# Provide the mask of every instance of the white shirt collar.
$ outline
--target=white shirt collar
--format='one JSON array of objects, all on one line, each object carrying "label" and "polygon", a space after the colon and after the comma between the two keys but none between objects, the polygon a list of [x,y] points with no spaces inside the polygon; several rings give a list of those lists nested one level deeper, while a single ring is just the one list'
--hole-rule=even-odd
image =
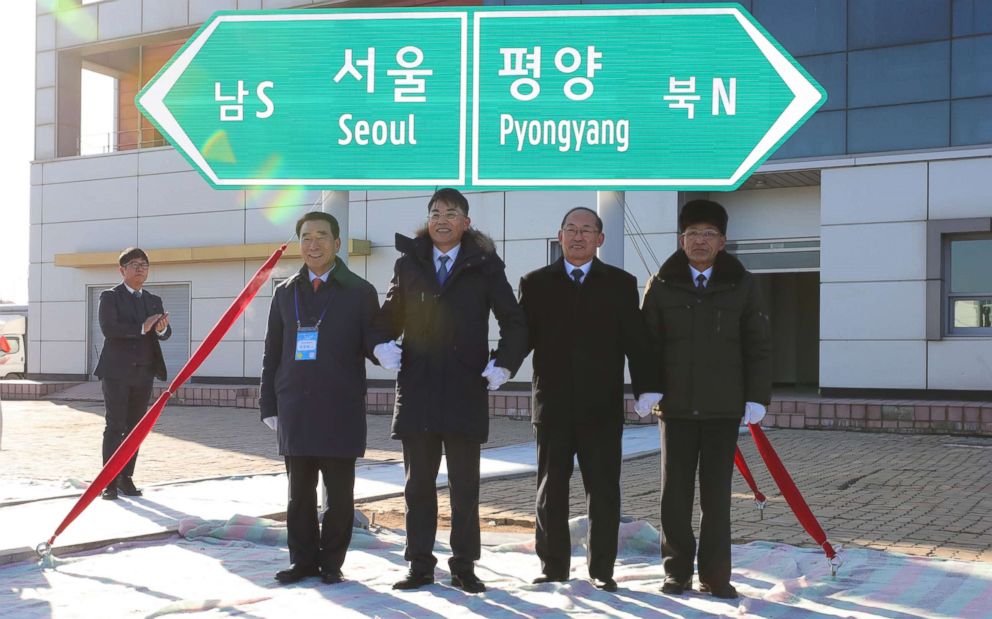
[{"label": "white shirt collar", "polygon": [[136,292],[139,292],[139,294],[143,294],[143,292],[141,291],[137,291],[134,289],[133,289],[125,283],[124,284],[126,288],[132,295]]},{"label": "white shirt collar", "polygon": [[705,278],[704,285],[708,285],[711,277],[713,268],[712,266],[703,271],[698,270],[690,264],[690,268],[691,272],[693,285],[696,285],[696,280],[701,273]]},{"label": "white shirt collar", "polygon": [[318,276],[308,269],[309,277],[309,281],[313,281],[315,279],[319,278],[325,283],[327,282],[330,274],[334,269],[336,265],[332,264],[331,268],[326,272],[322,275]]},{"label": "white shirt collar", "polygon": [[573,265],[566,260],[563,261],[566,274],[569,279],[573,279],[572,276],[572,271],[577,268],[583,271],[582,277],[580,281],[584,281],[590,270],[592,264],[592,260],[587,262],[582,265],[577,266]]},{"label": "white shirt collar", "polygon": [[435,245],[433,248],[433,258],[435,270],[439,269],[441,264],[439,258],[442,256],[448,256],[450,259],[446,265],[449,272],[456,260],[460,249],[460,244],[454,247],[447,252],[441,252]]}]

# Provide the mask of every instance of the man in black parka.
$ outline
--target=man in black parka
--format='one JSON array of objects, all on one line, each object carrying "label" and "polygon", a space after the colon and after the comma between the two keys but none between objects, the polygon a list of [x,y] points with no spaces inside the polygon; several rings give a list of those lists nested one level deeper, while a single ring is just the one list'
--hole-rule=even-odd
[{"label": "man in black parka", "polygon": [[691,588],[697,546],[691,522],[698,466],[701,515],[698,551],[699,590],[720,598],[735,599],[738,594],[730,582],[731,568],[730,498],[732,476],[739,424],[760,422],[771,396],[771,347],[769,318],[757,281],[737,259],[724,251],[728,217],[722,205],[709,200],[694,200],[685,204],[679,216],[680,246],[648,283],[642,310],[657,355],[663,398],[660,409],[663,449],[661,522],[663,535],[662,554],[666,578],[661,591],[678,595]]},{"label": "man in black parka", "polygon": [[[489,414],[487,386],[494,391],[515,373],[527,352],[525,320],[491,239],[470,227],[468,202],[459,191],[449,188],[437,190],[428,203],[429,224],[412,239],[396,234],[396,249],[403,254],[395,263],[393,279],[376,322],[383,341],[374,351],[383,367],[398,369],[392,436],[402,441],[406,481],[405,489],[408,575],[393,586],[397,589],[415,589],[433,582],[436,559],[433,554],[437,522],[436,479],[443,450],[446,457],[451,506],[451,558],[449,562],[453,585],[473,594],[486,589],[474,572],[474,562],[480,557],[479,500],[479,473],[480,445],[488,440]],[[489,349],[489,311],[495,314],[500,330],[499,346],[491,356]],[[402,350],[395,342],[402,335]]]},{"label": "man in black parka", "polygon": [[[276,574],[276,580],[285,585],[319,574],[325,583],[332,584],[342,581],[341,569],[351,537],[354,515],[355,460],[364,455],[366,444],[366,384],[365,357],[372,358],[371,324],[378,309],[378,297],[373,285],[351,272],[337,254],[341,246],[338,221],[326,212],[309,212],[295,225],[305,266],[275,289],[270,309],[262,365],[260,404],[262,421],[278,432],[279,453],[285,458],[289,484],[289,502],[287,512],[288,542],[291,567]],[[321,522],[318,526],[316,492],[318,471],[322,477],[328,500]]]},{"label": "man in black parka", "polygon": [[642,406],[655,403],[657,373],[652,371],[652,360],[641,313],[636,278],[623,270],[604,263],[594,256],[605,240],[601,218],[591,209],[576,206],[565,214],[558,235],[564,257],[545,267],[526,274],[520,281],[519,294],[528,321],[529,345],[533,350],[533,398],[532,415],[537,447],[536,549],[543,573],[533,583],[562,582],[569,579],[571,548],[569,528],[569,483],[577,455],[588,505],[589,530],[587,544],[588,572],[596,587],[611,592],[618,588],[613,576],[617,550],[621,503],[620,483],[624,418],[624,361],[628,360],[633,390]]}]

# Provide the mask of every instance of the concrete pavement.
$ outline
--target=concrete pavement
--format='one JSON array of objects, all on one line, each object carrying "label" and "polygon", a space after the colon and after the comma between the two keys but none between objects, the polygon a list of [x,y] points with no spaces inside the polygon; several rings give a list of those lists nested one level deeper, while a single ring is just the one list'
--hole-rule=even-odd
[{"label": "concrete pavement", "polygon": [[[832,543],[919,555],[992,562],[992,476],[992,438],[959,436],[876,434],[858,432],[769,429],[769,437]],[[169,407],[142,449],[136,477],[140,486],[177,480],[281,472],[284,466],[276,451],[274,437],[251,409],[199,407]],[[28,479],[54,484],[68,478],[91,480],[100,468],[99,447],[103,424],[100,404],[24,401],[4,403],[4,430],[0,461],[0,480]],[[747,434],[739,442],[760,488],[770,499],[762,520],[741,477],[735,475],[733,516],[735,544],[765,539],[803,546],[814,545],[784,503]],[[480,515],[484,523],[530,525],[533,521],[534,474],[483,482]],[[656,453],[625,461],[623,471],[623,512],[659,523],[659,465]],[[388,438],[389,416],[370,415],[368,461],[399,461],[399,443]],[[533,441],[529,422],[494,418],[490,448]],[[401,497],[360,505],[367,511],[399,517],[403,510]],[[585,502],[577,469],[571,492],[572,515],[582,514]],[[448,509],[446,491],[439,492],[442,516]]]}]

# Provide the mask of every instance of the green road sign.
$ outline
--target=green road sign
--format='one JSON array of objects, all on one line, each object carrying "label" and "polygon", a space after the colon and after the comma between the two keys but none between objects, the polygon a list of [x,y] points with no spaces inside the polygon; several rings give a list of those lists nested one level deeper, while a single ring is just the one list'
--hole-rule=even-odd
[{"label": "green road sign", "polygon": [[290,185],[337,188],[457,186],[484,189],[549,188],[728,190],[736,188],[827,99],[824,91],[739,4],[613,6],[236,12],[217,13],[138,96],[138,106],[215,187]]},{"label": "green road sign", "polygon": [[313,11],[217,12],[136,97],[137,106],[214,187],[298,185],[320,187],[407,187],[464,184],[466,153],[467,15],[464,11]]}]

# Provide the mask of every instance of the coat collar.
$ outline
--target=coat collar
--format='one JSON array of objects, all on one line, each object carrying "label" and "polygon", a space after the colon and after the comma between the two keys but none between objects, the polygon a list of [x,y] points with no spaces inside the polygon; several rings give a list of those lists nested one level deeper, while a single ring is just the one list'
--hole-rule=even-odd
[{"label": "coat collar", "polygon": [[[551,274],[560,276],[561,279],[571,282],[566,270],[564,257],[560,256],[555,262],[544,268]],[[587,277],[599,276],[607,272],[608,268],[606,264],[602,262],[599,258],[594,256]]]},{"label": "coat collar", "polygon": [[[717,255],[714,265],[711,278],[707,288],[714,286],[735,285],[740,282],[746,272],[742,263],[735,257],[721,250]],[[662,281],[666,281],[682,285],[686,287],[694,288],[690,273],[688,257],[683,250],[679,249],[669,257],[661,267],[656,277]]]},{"label": "coat collar", "polygon": [[[415,237],[411,238],[396,232],[395,237],[395,248],[400,252],[415,258],[419,261],[433,263],[433,246],[426,225],[417,231]],[[462,236],[460,249],[454,267],[483,255],[495,254],[495,244],[489,236],[477,230],[470,228]]]},{"label": "coat collar", "polygon": [[[347,266],[339,257],[335,257],[335,265],[328,277],[328,283],[334,282],[343,287],[350,287],[355,283],[357,276],[347,268]],[[299,271],[287,279],[283,285],[290,285],[297,280],[303,282],[309,282],[309,269],[307,265],[303,264]]]}]

